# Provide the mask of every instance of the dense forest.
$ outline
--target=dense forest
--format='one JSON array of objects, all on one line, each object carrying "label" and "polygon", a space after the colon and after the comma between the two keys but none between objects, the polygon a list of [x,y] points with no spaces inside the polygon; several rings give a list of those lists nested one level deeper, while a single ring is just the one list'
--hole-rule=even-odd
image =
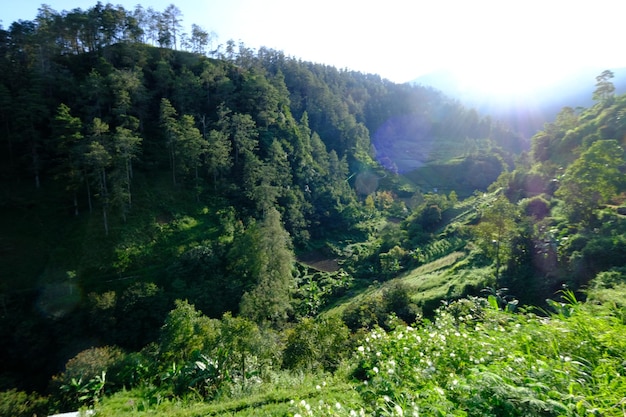
[{"label": "dense forest", "polygon": [[378,76],[303,61],[267,47],[256,50],[230,41],[213,49],[212,34],[194,24],[191,34],[183,33],[181,12],[172,4],[163,12],[98,3],[90,9],[58,12],[43,5],[34,21],[19,21],[0,31],[0,328],[0,414],[22,416],[94,408],[100,415],[408,415],[623,415],[626,382],[623,375],[626,279],[625,158],[622,146],[626,136],[626,96],[615,96],[610,70],[597,76],[593,107],[586,109],[565,108],[529,141],[500,122],[427,87],[393,83]]}]

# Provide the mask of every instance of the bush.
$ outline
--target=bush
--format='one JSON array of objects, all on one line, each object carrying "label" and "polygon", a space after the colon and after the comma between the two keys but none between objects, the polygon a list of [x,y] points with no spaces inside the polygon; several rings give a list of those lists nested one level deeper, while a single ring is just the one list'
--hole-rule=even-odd
[{"label": "bush", "polygon": [[85,405],[93,405],[104,392],[108,373],[110,369],[121,364],[125,356],[124,352],[118,347],[107,346],[89,348],[79,353],[67,362],[63,373],[53,377],[51,381],[51,387],[54,393],[56,404],[65,409],[75,409]]},{"label": "bush", "polygon": [[384,309],[381,295],[376,295],[369,298],[362,302],[354,302],[347,306],[343,313],[342,318],[345,324],[353,331],[362,328],[371,329],[378,325],[383,324],[387,315]]},{"label": "bush", "polygon": [[283,364],[286,368],[294,370],[309,371],[321,369],[325,371],[332,371],[336,370],[342,359],[348,354],[349,330],[342,321],[336,318],[316,320],[305,318],[288,333],[286,345],[283,355]]},{"label": "bush", "polygon": [[421,315],[421,311],[417,305],[410,299],[409,288],[406,284],[399,282],[394,282],[384,289],[382,298],[384,305],[384,309],[388,314],[393,313],[407,324],[412,324],[416,322]]},{"label": "bush", "polygon": [[67,382],[72,378],[77,378],[90,379],[100,375],[102,371],[106,371],[112,366],[121,362],[124,357],[124,352],[119,348],[115,346],[107,346],[103,347],[93,347],[80,352],[66,363],[65,370],[62,375],[63,382]]},{"label": "bush", "polygon": [[532,217],[537,220],[541,220],[550,214],[550,203],[544,198],[540,196],[536,196],[524,201],[520,204],[526,216]]},{"label": "bush", "polygon": [[602,288],[613,288],[618,285],[622,284],[626,284],[626,272],[625,268],[616,268],[609,271],[604,271],[597,274],[595,278],[591,282],[591,287],[595,289]]},{"label": "bush", "polygon": [[623,340],[624,324],[599,306],[585,306],[571,299],[563,304],[569,314],[556,314],[548,318],[527,314],[513,314],[490,308],[475,300],[457,302],[438,310],[434,322],[415,328],[399,326],[392,332],[386,333],[378,329],[371,332],[357,349],[358,364],[353,375],[364,382],[357,387],[362,400],[363,414],[370,415],[556,416],[573,415],[622,415],[615,407],[626,395],[626,378],[623,374],[623,359],[626,349]]},{"label": "bush", "polygon": [[42,397],[35,393],[29,394],[25,392],[12,389],[12,390],[0,392],[0,416],[22,417],[43,416],[48,415],[49,407],[49,402],[47,397]]},{"label": "bush", "polygon": [[409,289],[407,285],[399,282],[392,282],[383,289],[382,293],[376,294],[361,302],[357,303],[353,303],[345,309],[342,317],[347,326],[353,331],[362,328],[373,329],[376,325],[388,330],[393,326],[393,318],[396,317],[407,323],[413,323],[421,317],[421,311],[417,305],[411,300],[409,293]]}]

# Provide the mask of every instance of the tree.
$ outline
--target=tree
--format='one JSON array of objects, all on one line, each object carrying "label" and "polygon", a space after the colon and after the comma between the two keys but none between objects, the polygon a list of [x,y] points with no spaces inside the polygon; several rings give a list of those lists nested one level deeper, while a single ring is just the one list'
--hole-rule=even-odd
[{"label": "tree", "polygon": [[266,214],[264,219],[259,228],[258,240],[254,247],[248,249],[258,255],[256,269],[259,274],[255,277],[256,283],[254,288],[244,294],[240,306],[241,314],[260,324],[279,325],[285,321],[290,307],[290,296],[293,283],[292,269],[294,264],[294,257],[291,247],[291,238],[283,228],[280,221],[280,215],[276,209],[270,208]]},{"label": "tree", "polygon": [[159,42],[161,47],[168,47],[172,46],[176,51],[177,47],[177,43],[178,39],[177,34],[179,34],[182,29],[181,23],[182,17],[181,11],[174,4],[170,4],[161,15],[161,24],[159,34]]},{"label": "tree", "polygon": [[477,239],[479,246],[488,257],[495,261],[495,271],[496,281],[500,276],[500,267],[507,261],[511,251],[511,242],[516,233],[516,223],[517,211],[515,206],[509,202],[505,196],[499,195],[496,199],[483,210],[480,223],[474,229],[474,233]]},{"label": "tree", "polygon": [[132,114],[133,113],[143,119],[145,111],[146,90],[142,83],[143,74],[137,69],[132,70],[114,70],[107,78],[108,83],[112,97],[112,111],[118,121],[119,125],[129,128],[133,128],[139,123]]},{"label": "tree", "polygon": [[90,143],[88,150],[85,156],[87,166],[91,168],[91,174],[97,183],[99,192],[98,195],[101,201],[103,212],[103,222],[106,236],[109,232],[108,223],[108,210],[109,200],[106,169],[109,167],[111,160],[111,156],[101,143],[95,141]]},{"label": "tree", "polygon": [[254,364],[259,367],[265,362],[270,353],[267,342],[264,338],[258,326],[252,321],[244,317],[234,317],[229,313],[225,313],[221,320],[218,356],[218,361],[219,367],[227,372],[231,373],[231,377],[239,377],[245,387],[246,381],[253,373],[251,368]]},{"label": "tree", "polygon": [[82,99],[83,112],[89,117],[89,120],[94,117],[102,118],[105,110],[108,104],[110,90],[105,79],[96,69],[92,69],[84,81],[80,86],[81,90],[80,98]]},{"label": "tree", "polygon": [[230,118],[228,127],[230,132],[234,150],[235,150],[235,166],[239,165],[239,156],[246,153],[252,153],[258,148],[258,134],[255,122],[249,114],[234,113]]},{"label": "tree", "polygon": [[199,168],[201,164],[203,155],[207,152],[207,143],[195,125],[195,121],[192,115],[184,114],[178,122],[179,126],[178,131],[179,135],[177,148],[176,151],[180,160],[179,166],[183,172],[193,171],[195,180],[197,186],[199,179]]},{"label": "tree", "polygon": [[41,184],[42,164],[42,131],[41,126],[44,120],[47,120],[48,112],[42,92],[43,88],[37,79],[30,78],[26,87],[20,90],[13,102],[15,130],[26,144],[29,150],[31,163],[30,169],[34,179],[36,188],[40,188]]},{"label": "tree", "polygon": [[217,189],[217,178],[224,174],[232,167],[231,144],[227,136],[224,132],[216,130],[211,130],[208,135],[207,142],[208,140],[205,162],[208,172],[212,176],[215,190]]},{"label": "tree", "polygon": [[53,121],[53,134],[57,141],[57,151],[61,160],[61,176],[67,181],[65,185],[66,190],[72,192],[74,211],[74,215],[79,215],[77,193],[82,181],[82,169],[80,161],[80,155],[78,149],[83,138],[82,131],[82,123],[78,117],[73,117],[70,112],[70,108],[64,104],[60,104]]},{"label": "tree", "polygon": [[109,188],[107,178],[107,168],[111,165],[112,157],[108,148],[109,125],[103,122],[98,118],[94,118],[90,137],[91,141],[84,156],[86,166],[89,168],[91,176],[97,185],[98,195],[102,205],[105,235],[108,235],[109,229],[108,219],[109,193]]},{"label": "tree", "polygon": [[604,70],[600,75],[596,77],[596,89],[593,93],[593,100],[598,102],[602,104],[605,104],[612,99],[614,95],[615,87],[610,80],[615,77],[614,76],[613,72],[609,70]]},{"label": "tree", "polygon": [[174,309],[170,311],[160,332],[159,351],[161,362],[166,362],[162,365],[169,367],[172,362],[181,364],[191,360],[200,352],[210,349],[216,343],[219,330],[217,320],[210,320],[193,306],[186,301],[180,300],[176,300]]},{"label": "tree", "polygon": [[113,138],[113,144],[115,153],[114,162],[118,175],[119,192],[114,193],[114,198],[121,206],[124,219],[127,211],[132,205],[131,183],[133,176],[133,168],[132,161],[136,159],[141,149],[142,138],[129,129],[119,126],[117,126]]},{"label": "tree", "polygon": [[139,350],[148,343],[158,339],[159,330],[163,323],[169,309],[167,299],[162,289],[152,282],[137,282],[126,289],[122,294],[120,301],[116,303],[117,311],[117,317],[116,336],[118,340],[117,344],[123,347]]},{"label": "tree", "polygon": [[191,52],[206,55],[208,46],[211,41],[211,35],[201,27],[195,24],[192,24],[192,30],[190,40]]},{"label": "tree", "polygon": [[174,185],[177,185],[176,176],[177,162],[176,158],[177,152],[177,143],[180,136],[179,125],[177,122],[177,113],[176,111],[168,99],[162,97],[160,108],[160,125],[164,134],[169,156],[170,168],[172,171],[172,180]]},{"label": "tree", "polygon": [[604,203],[614,196],[623,184],[621,168],[624,164],[624,152],[616,140],[600,140],[595,142],[576,160],[567,168],[561,180],[559,188],[554,194],[565,202],[565,209],[571,221],[576,222],[580,221],[587,224],[592,220],[594,210],[599,204]]}]

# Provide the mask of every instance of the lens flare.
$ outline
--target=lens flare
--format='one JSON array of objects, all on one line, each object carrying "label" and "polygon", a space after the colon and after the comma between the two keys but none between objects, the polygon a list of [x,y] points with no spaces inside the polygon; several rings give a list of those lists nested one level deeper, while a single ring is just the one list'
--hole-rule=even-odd
[{"label": "lens flare", "polygon": [[432,122],[425,117],[418,115],[404,115],[390,118],[377,129],[373,136],[372,140],[377,161],[389,171],[402,173],[414,170],[424,165],[429,158],[433,145]]}]

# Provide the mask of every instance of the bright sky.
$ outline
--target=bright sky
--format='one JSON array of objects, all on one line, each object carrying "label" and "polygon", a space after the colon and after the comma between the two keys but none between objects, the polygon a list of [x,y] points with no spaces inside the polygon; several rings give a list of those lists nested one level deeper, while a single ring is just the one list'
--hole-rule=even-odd
[{"label": "bright sky", "polygon": [[[612,68],[626,66],[624,50],[623,19],[626,3],[619,0],[592,1],[586,0],[389,0],[382,1],[320,0],[307,2],[295,0],[179,0],[174,2],[182,12],[187,27],[194,23],[219,35],[218,44],[233,39],[255,49],[261,46],[282,50],[288,55],[337,67],[378,74],[395,82],[406,82],[437,69],[449,69],[458,74],[462,83],[519,91],[551,82],[574,68],[585,67]],[[3,26],[7,28],[13,20],[33,20],[42,2],[35,0],[16,0],[0,14]],[[91,8],[98,0],[46,0],[55,11]],[[125,9],[132,10],[137,3],[163,11],[173,0],[112,0],[112,4],[122,4]]]}]

